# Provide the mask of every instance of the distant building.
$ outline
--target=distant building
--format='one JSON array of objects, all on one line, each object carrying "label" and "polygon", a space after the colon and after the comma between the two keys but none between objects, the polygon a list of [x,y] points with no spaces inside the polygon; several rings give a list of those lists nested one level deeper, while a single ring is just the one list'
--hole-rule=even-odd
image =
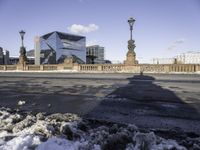
[{"label": "distant building", "polygon": [[105,60],[105,62],[104,60],[105,64],[111,64],[113,63],[109,60]]},{"label": "distant building", "polygon": [[98,45],[94,45],[92,46],[88,46],[86,49],[86,59],[87,59],[86,63],[89,64],[103,64],[105,63],[104,56],[104,47],[102,47]]},{"label": "distant building", "polygon": [[3,51],[4,55],[4,63],[5,65],[9,65],[10,64],[9,59],[9,51],[7,50],[5,50]]},{"label": "distant building", "polygon": [[28,51],[27,50],[26,55],[28,57],[35,57],[35,50],[33,49]]},{"label": "distant building", "polygon": [[174,64],[176,61],[176,59],[174,58],[154,58],[153,60],[153,64]]},{"label": "distant building", "polygon": [[3,65],[4,63],[3,48],[1,46],[0,48],[0,65]]},{"label": "distant building", "polygon": [[123,64],[123,61],[117,60],[111,60],[111,63],[114,64]]},{"label": "distant building", "polygon": [[200,64],[200,52],[186,52],[188,53],[184,53],[180,54],[176,57],[177,59],[177,63],[182,64]]},{"label": "distant building", "polygon": [[153,64],[200,64],[200,52],[186,52],[188,53],[183,53],[178,55],[174,58],[154,58],[153,60]]},{"label": "distant building", "polygon": [[35,54],[36,64],[38,64],[39,63],[38,56],[40,53],[40,64],[54,64],[63,63],[65,58],[69,57],[73,57],[73,60],[78,63],[85,63],[86,61],[86,38],[83,36],[74,35],[66,33],[58,32],[59,31],[55,31],[44,35],[40,37],[40,39],[35,38],[35,47],[36,51]]},{"label": "distant building", "polygon": [[[14,65],[18,64],[19,60],[19,56],[10,56],[9,60],[10,64]],[[36,57],[27,56],[27,64],[34,64],[35,58]]]},{"label": "distant building", "polygon": [[9,51],[7,50],[3,50],[2,46],[1,48],[0,46],[0,65],[9,65],[10,64],[9,59]]},{"label": "distant building", "polygon": [[10,56],[9,61],[10,59],[10,64],[13,65],[17,64],[19,61],[19,56]]}]

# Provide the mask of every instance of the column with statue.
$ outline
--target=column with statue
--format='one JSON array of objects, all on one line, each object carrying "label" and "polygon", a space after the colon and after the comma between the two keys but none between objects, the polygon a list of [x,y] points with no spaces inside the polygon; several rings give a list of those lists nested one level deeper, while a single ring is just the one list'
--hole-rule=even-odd
[{"label": "column with statue", "polygon": [[130,28],[130,40],[128,42],[128,51],[126,55],[126,60],[124,62],[125,65],[131,65],[138,64],[138,61],[136,59],[136,54],[134,50],[136,46],[135,47],[135,42],[132,38],[132,35],[133,25],[135,21],[136,20],[132,18],[131,17],[128,21]]},{"label": "column with statue", "polygon": [[27,61],[26,52],[26,48],[24,46],[24,41],[23,43],[25,33],[26,32],[22,30],[19,32],[21,37],[22,45],[20,48],[20,53],[18,65],[20,70],[25,70],[26,65]]}]

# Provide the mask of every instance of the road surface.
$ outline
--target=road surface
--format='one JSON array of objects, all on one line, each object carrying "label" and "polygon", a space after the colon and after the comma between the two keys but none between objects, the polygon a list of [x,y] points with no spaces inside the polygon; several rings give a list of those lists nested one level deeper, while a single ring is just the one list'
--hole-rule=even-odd
[{"label": "road surface", "polygon": [[[122,123],[132,123],[142,128],[171,129],[180,129],[189,132],[194,132],[200,135],[200,75],[182,74],[176,74],[172,75],[166,74],[145,74],[141,75],[137,74],[101,74],[67,73],[34,73],[0,72],[0,106],[13,108],[21,110],[28,110],[34,112],[41,112],[54,113],[58,112],[63,113],[67,112],[79,114],[83,117],[110,121]],[[21,106],[17,105],[19,100],[27,102]]]}]

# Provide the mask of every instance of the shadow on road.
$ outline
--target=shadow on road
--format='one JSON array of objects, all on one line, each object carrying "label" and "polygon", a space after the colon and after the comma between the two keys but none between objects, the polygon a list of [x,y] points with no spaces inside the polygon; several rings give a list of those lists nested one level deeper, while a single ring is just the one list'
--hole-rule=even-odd
[{"label": "shadow on road", "polygon": [[200,120],[200,116],[198,111],[189,104],[185,102],[181,99],[172,91],[166,88],[164,88],[157,83],[155,83],[155,78],[151,76],[141,74],[139,75],[134,75],[132,78],[128,78],[129,82],[127,85],[118,88],[104,98],[93,110],[88,113],[85,117],[96,117],[101,119],[105,119],[125,123],[133,123],[140,127],[151,128],[161,128],[165,129],[170,128],[178,128],[191,131],[200,131],[198,125]]}]

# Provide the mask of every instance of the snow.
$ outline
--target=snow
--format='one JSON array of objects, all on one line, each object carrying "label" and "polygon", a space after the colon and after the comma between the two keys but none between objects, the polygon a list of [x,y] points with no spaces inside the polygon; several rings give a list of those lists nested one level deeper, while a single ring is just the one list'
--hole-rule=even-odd
[{"label": "snow", "polygon": [[22,100],[20,100],[19,102],[18,100],[18,105],[24,105],[26,102]]},{"label": "snow", "polygon": [[[88,144],[87,142],[71,141],[64,139],[54,137],[49,139],[47,139],[49,140],[39,145],[36,149],[37,150],[67,150],[65,149],[70,150],[79,150],[79,149],[84,147]],[[94,149],[92,150],[100,150],[100,146],[98,145],[94,145]]]},{"label": "snow", "polygon": [[[80,150],[78,149],[85,150],[118,149],[135,150],[145,149],[154,150],[169,150],[171,149],[184,150],[188,149],[182,145],[174,139],[167,139],[160,137],[153,132],[145,132],[140,131],[138,127],[132,124],[127,125],[123,125],[108,123],[101,121],[82,119],[74,114],[58,114],[46,115],[43,113],[39,113],[35,115],[29,114],[21,114],[5,109],[0,109],[0,150],[27,150],[31,149],[42,150]],[[200,146],[200,140],[193,140],[195,148]]]},{"label": "snow", "polygon": [[[145,149],[154,150],[166,150],[164,149],[169,150],[177,148],[175,149],[177,150],[186,150],[186,148],[184,148],[184,147],[177,144],[176,141],[172,140],[167,140],[157,137],[156,136],[153,132],[149,132],[151,133],[136,133],[134,137],[133,136],[133,141],[137,142],[136,143],[134,147],[134,150],[140,150],[141,148]],[[127,148],[127,150],[131,149],[129,148]]]},{"label": "snow", "polygon": [[3,150],[28,150],[32,148],[34,148],[41,143],[41,142],[38,136],[28,135],[22,135],[17,137],[16,137],[9,141],[4,144],[5,145],[0,146],[0,149]]}]

